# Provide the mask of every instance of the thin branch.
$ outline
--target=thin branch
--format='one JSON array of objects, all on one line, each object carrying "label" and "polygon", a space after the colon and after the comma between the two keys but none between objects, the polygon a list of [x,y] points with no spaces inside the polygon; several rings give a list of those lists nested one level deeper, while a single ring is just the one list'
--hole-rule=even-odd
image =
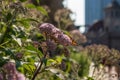
[{"label": "thin branch", "polygon": [[36,80],[35,79],[41,69],[44,62],[44,58],[45,59],[47,55],[47,51],[44,55],[43,60],[42,60],[40,65],[37,70],[36,68],[36,72],[35,70],[33,77],[32,78],[32,80]]}]

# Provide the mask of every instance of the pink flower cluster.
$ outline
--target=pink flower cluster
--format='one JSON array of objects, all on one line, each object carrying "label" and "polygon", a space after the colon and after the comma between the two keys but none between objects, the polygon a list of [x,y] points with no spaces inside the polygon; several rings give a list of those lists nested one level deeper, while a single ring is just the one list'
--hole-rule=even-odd
[{"label": "pink flower cluster", "polygon": [[63,45],[66,46],[73,44],[72,43],[72,41],[68,35],[63,34],[59,34],[57,38],[58,38],[58,42]]},{"label": "pink flower cluster", "polygon": [[51,51],[55,51],[56,47],[56,45],[53,41],[47,40],[46,42],[48,50]]},{"label": "pink flower cluster", "polygon": [[14,63],[10,62],[6,63],[3,67],[4,73],[5,71],[4,78],[2,73],[0,73],[0,80],[25,80],[25,76],[17,71]]},{"label": "pink flower cluster", "polygon": [[13,74],[16,73],[16,68],[14,63],[10,62],[8,63],[6,63],[3,67],[3,68],[5,72],[5,73],[9,74]]},{"label": "pink flower cluster", "polygon": [[3,74],[0,73],[0,80],[3,80]]},{"label": "pink flower cluster", "polygon": [[53,35],[57,33],[62,33],[60,30],[53,25],[49,23],[43,23],[43,24],[39,26],[39,28],[41,32],[42,33],[46,33],[50,35]]},{"label": "pink flower cluster", "polygon": [[39,28],[41,33],[45,33],[53,38],[55,38],[59,44],[61,44],[65,46],[71,45],[72,43],[72,41],[68,35],[64,34],[61,30],[57,28],[53,25],[49,23],[44,23],[40,25]]}]

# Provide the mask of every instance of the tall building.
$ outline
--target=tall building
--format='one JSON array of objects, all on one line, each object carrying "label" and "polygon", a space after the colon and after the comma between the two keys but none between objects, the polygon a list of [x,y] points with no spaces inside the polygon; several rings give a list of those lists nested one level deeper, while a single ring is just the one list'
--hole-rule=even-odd
[{"label": "tall building", "polygon": [[[113,1],[111,0],[85,0],[85,25],[91,25],[92,24],[96,21],[101,20],[104,18],[104,10],[105,6],[111,3]],[[120,0],[116,0],[119,2],[120,4]]]},{"label": "tall building", "polygon": [[105,14],[105,18],[104,16],[103,20],[100,20],[94,23],[89,29],[87,33],[87,37],[90,44],[102,44],[106,45],[110,48],[114,48],[120,50],[120,3],[119,5],[118,1],[114,0],[112,2],[105,7],[103,13]]}]

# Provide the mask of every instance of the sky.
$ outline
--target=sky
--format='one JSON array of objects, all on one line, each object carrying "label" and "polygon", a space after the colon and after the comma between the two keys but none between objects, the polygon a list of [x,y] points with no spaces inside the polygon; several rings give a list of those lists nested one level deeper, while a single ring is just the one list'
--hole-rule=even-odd
[{"label": "sky", "polygon": [[[65,7],[69,8],[73,13],[74,14],[70,17],[74,20],[75,20],[75,25],[78,26],[85,25],[85,0],[64,0],[64,3],[63,3]],[[85,27],[81,27],[80,30],[80,32],[84,32],[85,31]]]},{"label": "sky", "polygon": [[69,8],[73,13],[73,15],[71,16],[74,20],[75,18],[75,25],[84,25],[85,23],[85,9],[84,4],[85,6],[85,0],[65,0],[64,3],[65,7]]}]

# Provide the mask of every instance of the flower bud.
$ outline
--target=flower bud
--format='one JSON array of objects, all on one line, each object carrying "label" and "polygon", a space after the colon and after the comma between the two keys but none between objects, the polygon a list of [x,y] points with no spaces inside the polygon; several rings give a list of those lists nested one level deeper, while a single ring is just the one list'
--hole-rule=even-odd
[{"label": "flower bud", "polygon": [[23,53],[16,53],[15,57],[18,59],[21,59],[23,57]]}]

